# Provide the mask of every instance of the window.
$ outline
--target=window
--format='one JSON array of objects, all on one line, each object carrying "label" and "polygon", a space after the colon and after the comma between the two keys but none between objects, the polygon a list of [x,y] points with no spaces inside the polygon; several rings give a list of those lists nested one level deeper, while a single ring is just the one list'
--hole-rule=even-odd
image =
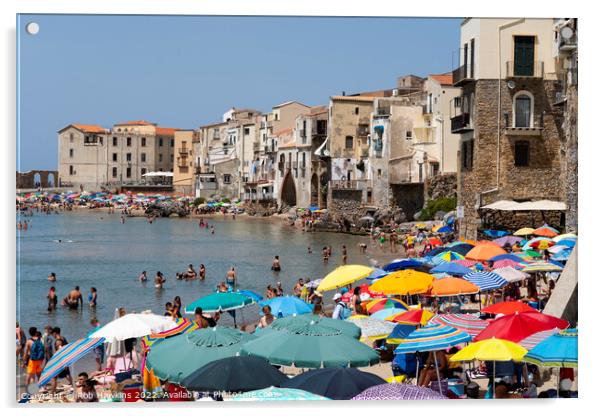
[{"label": "window", "polygon": [[244,135],[247,136],[250,134],[250,128],[244,128]]},{"label": "window", "polygon": [[405,136],[406,140],[412,140],[413,138],[412,131],[410,130],[406,130],[406,132]]},{"label": "window", "polygon": [[383,170],[379,169],[377,171],[377,178],[379,178],[379,180],[382,176],[382,171]]},{"label": "window", "polygon": [[274,115],[274,120],[277,121],[279,120],[279,115],[280,114],[276,113]]},{"label": "window", "polygon": [[535,36],[514,36],[514,76],[534,76],[534,54]]},{"label": "window", "polygon": [[69,175],[74,175],[75,173],[73,166],[74,165],[70,165],[69,168]]},{"label": "window", "polygon": [[146,145],[146,139],[147,138],[143,137],[141,139],[141,147],[145,147]]},{"label": "window", "polygon": [[462,143],[461,157],[462,159],[462,167],[466,170],[471,170],[473,165],[473,157],[474,143],[474,139],[472,139]]},{"label": "window", "polygon": [[127,167],[126,172],[126,177],[129,178],[131,177],[131,167]]},{"label": "window", "polygon": [[117,167],[113,167],[112,170],[112,177],[115,178],[117,177]]},{"label": "window", "polygon": [[74,141],[74,135],[75,134],[71,133],[69,135],[70,142],[73,143]]},{"label": "window", "polygon": [[163,154],[160,153],[159,156],[159,162],[162,162],[163,160]]},{"label": "window", "polygon": [[141,162],[146,162],[146,153],[141,153]]},{"label": "window", "polygon": [[112,144],[113,146],[117,146],[118,144],[117,136],[116,138],[115,135],[112,139]]},{"label": "window", "polygon": [[529,157],[530,149],[529,142],[525,141],[517,141],[515,144],[515,166],[520,167],[525,167],[529,166]]},{"label": "window", "polygon": [[353,136],[346,136],[345,141],[345,148],[348,149],[353,149]]},{"label": "window", "polygon": [[126,156],[126,161],[130,162],[131,160],[131,155],[132,155],[131,153],[127,153]]},{"label": "window", "polygon": [[69,157],[72,158],[73,158],[74,154],[74,149],[69,149]]},{"label": "window", "polygon": [[355,114],[355,115],[359,115],[359,107],[355,107],[355,112],[354,110]]},{"label": "window", "polygon": [[229,174],[224,174],[223,178],[224,184],[230,184],[231,182],[231,175]]},{"label": "window", "polygon": [[161,137],[159,140],[159,147],[163,147],[163,140]]},{"label": "window", "polygon": [[514,127],[525,127],[527,128],[532,127],[533,115],[533,107],[534,103],[532,94],[526,91],[521,91],[515,95],[514,100]]},{"label": "window", "polygon": [[145,168],[141,168],[141,176],[145,175],[147,173],[147,169]]},{"label": "window", "polygon": [[173,149],[174,145],[174,139],[171,139],[170,143],[170,147],[172,147]]},{"label": "window", "polygon": [[470,42],[470,78],[473,79],[474,77],[474,72],[475,52],[475,40],[473,37]]},{"label": "window", "polygon": [[131,141],[132,143],[131,137],[127,137],[126,140],[126,146],[129,146],[127,147],[131,146]]},{"label": "window", "polygon": [[431,166],[431,176],[437,176],[439,173],[439,163],[432,163]]},{"label": "window", "polygon": [[112,156],[112,160],[113,162],[117,162],[118,158],[117,157],[117,153],[113,153]]}]

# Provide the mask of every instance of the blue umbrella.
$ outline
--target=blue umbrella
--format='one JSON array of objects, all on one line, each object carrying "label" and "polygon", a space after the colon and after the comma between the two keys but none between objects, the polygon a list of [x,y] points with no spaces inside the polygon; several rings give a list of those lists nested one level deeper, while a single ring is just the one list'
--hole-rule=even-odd
[{"label": "blue umbrella", "polygon": [[497,274],[492,272],[471,272],[464,276],[465,279],[478,286],[482,292],[494,290],[498,289],[508,284],[506,280]]},{"label": "blue umbrella", "polygon": [[421,328],[416,329],[400,342],[399,346],[393,351],[397,354],[402,353],[412,353],[420,351],[434,351],[446,349],[457,345],[463,343],[471,342],[472,338],[469,334],[453,327],[440,324],[429,324]]},{"label": "blue umbrella", "polygon": [[450,227],[446,225],[436,230],[438,231],[435,232],[442,233],[448,233],[453,232],[453,229]]},{"label": "blue umbrella", "polygon": [[46,364],[39,380],[38,384],[40,387],[48,383],[53,378],[59,374],[62,370],[81,358],[98,346],[105,342],[105,338],[84,338],[69,344],[57,351],[53,356]]},{"label": "blue umbrella", "polygon": [[503,237],[511,233],[507,232],[509,231],[493,230],[485,230],[484,233],[486,235],[493,238],[498,238]]},{"label": "blue umbrella", "polygon": [[578,329],[568,329],[552,335],[541,342],[527,353],[524,357],[524,361],[541,366],[552,367],[562,367],[577,368],[578,362]]},{"label": "blue umbrella", "polygon": [[571,248],[572,248],[575,246],[576,242],[574,239],[563,239],[556,243],[557,246],[565,246]]},{"label": "blue umbrella", "polygon": [[234,293],[239,293],[246,296],[250,298],[255,302],[260,302],[264,298],[259,294],[250,290],[240,290]]},{"label": "blue umbrella", "polygon": [[494,262],[502,260],[511,260],[519,263],[524,261],[524,259],[513,254],[502,254],[493,257],[489,260]]},{"label": "blue umbrella", "polygon": [[381,269],[388,272],[406,269],[411,269],[422,266],[424,264],[414,259],[398,259],[386,265]]},{"label": "blue umbrella", "polygon": [[567,249],[566,249],[557,253],[552,256],[552,260],[555,260],[556,262],[563,261],[568,261],[572,251]]},{"label": "blue umbrella", "polygon": [[446,273],[450,275],[457,276],[463,276],[472,272],[471,269],[457,263],[445,262],[440,264],[433,268],[430,272],[431,274],[436,273]]},{"label": "blue umbrella", "polygon": [[402,313],[408,311],[406,309],[396,308],[386,308],[378,311],[373,314],[370,315],[371,318],[376,319],[384,320],[388,317],[397,314]]},{"label": "blue umbrella", "polygon": [[386,341],[389,344],[399,344],[400,340],[407,338],[409,334],[416,330],[416,326],[408,324],[397,324],[394,328],[392,332],[387,336]]},{"label": "blue umbrella", "polygon": [[285,296],[281,297],[277,297],[259,302],[260,306],[270,306],[273,315],[277,317],[284,317],[292,315],[297,315],[311,313],[313,310],[312,306],[294,296]]},{"label": "blue umbrella", "polygon": [[369,280],[374,280],[379,279],[389,274],[389,273],[384,270],[379,268],[375,268],[375,270],[366,278]]}]

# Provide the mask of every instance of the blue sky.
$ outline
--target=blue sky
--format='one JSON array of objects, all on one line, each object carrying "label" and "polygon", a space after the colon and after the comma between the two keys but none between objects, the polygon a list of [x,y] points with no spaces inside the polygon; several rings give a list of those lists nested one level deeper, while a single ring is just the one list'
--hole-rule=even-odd
[{"label": "blue sky", "polygon": [[[115,122],[144,119],[169,127],[191,128],[220,119],[222,113],[232,106],[254,108],[264,111],[281,102],[296,100],[312,105],[327,104],[330,95],[395,87],[396,76],[410,73],[421,75],[446,72],[452,70],[452,53],[458,50],[461,19],[245,17],[47,15],[22,15],[18,25],[20,93],[20,142],[18,147],[17,168],[22,171],[33,169],[57,169],[57,130],[71,123],[99,124],[109,128]],[[35,36],[28,35],[23,28],[31,21],[38,22],[41,31]]]}]

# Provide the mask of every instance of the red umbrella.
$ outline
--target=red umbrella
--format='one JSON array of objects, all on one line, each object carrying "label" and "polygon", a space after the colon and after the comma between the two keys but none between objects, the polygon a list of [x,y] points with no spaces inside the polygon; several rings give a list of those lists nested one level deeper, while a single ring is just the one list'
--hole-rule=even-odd
[{"label": "red umbrella", "polygon": [[432,237],[428,239],[428,242],[433,246],[439,246],[443,244],[441,240],[439,238],[435,237]]},{"label": "red umbrella", "polygon": [[534,312],[538,313],[538,311],[530,306],[523,302],[517,301],[508,301],[506,302],[500,302],[483,309],[482,312],[493,314],[502,314],[507,315],[516,313],[529,312]]},{"label": "red umbrella", "polygon": [[475,342],[491,338],[495,338],[518,342],[531,335],[537,332],[557,328],[562,329],[566,329],[570,324],[566,321],[552,316],[537,312],[517,312],[512,314],[503,316],[492,321],[487,328],[486,328],[474,338]]},{"label": "red umbrella", "polygon": [[510,259],[505,259],[494,262],[493,267],[494,269],[506,267],[510,267],[518,269],[521,269],[525,266],[520,263]]}]

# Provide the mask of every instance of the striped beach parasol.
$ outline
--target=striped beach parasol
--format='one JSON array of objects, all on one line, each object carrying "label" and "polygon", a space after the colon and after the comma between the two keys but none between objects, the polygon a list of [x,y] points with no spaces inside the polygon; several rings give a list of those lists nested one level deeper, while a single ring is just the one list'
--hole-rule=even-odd
[{"label": "striped beach parasol", "polygon": [[374,386],[367,389],[358,395],[352,398],[351,400],[444,400],[449,398],[429,388],[416,386],[407,384],[391,383],[387,383]]},{"label": "striped beach parasol", "polygon": [[552,335],[543,340],[528,352],[524,357],[524,361],[541,366],[550,367],[560,367],[577,368],[578,362],[578,329],[568,329]]},{"label": "striped beach parasol", "polygon": [[494,262],[493,267],[493,269],[497,269],[507,267],[522,269],[525,265],[516,261],[508,259],[503,259],[505,260],[501,260]]},{"label": "striped beach parasol", "polygon": [[489,323],[489,321],[481,319],[475,314],[439,314],[432,318],[430,322],[434,324],[441,324],[452,327],[467,333],[473,337],[479,334],[482,330],[486,328]]},{"label": "striped beach parasol", "polygon": [[453,251],[448,250],[438,254],[435,257],[439,258],[448,262],[450,262],[456,260],[463,260],[465,257],[462,255]]},{"label": "striped beach parasol", "polygon": [[84,338],[69,344],[57,351],[47,363],[42,372],[38,384],[40,387],[48,383],[53,378],[57,376],[61,371],[81,358],[96,347],[105,342],[105,338]]},{"label": "striped beach parasol", "polygon": [[465,259],[456,261],[453,262],[469,268],[473,267],[474,265],[478,263],[479,262],[472,260]]},{"label": "striped beach parasol", "polygon": [[547,272],[562,272],[563,268],[555,264],[549,262],[542,261],[538,262],[534,262],[529,264],[521,270],[526,273]]},{"label": "striped beach parasol", "polygon": [[484,292],[498,289],[508,284],[508,282],[496,273],[490,272],[472,272],[464,276],[465,279],[478,286],[481,292]]},{"label": "striped beach parasol", "polygon": [[402,353],[412,353],[420,351],[436,351],[446,349],[457,345],[463,343],[471,341],[471,336],[465,332],[453,327],[440,324],[430,324],[424,327],[419,328],[409,334],[406,338],[401,340],[394,352],[397,354]]},{"label": "striped beach parasol", "polygon": [[538,332],[522,340],[518,344],[520,345],[528,350],[532,350],[536,346],[544,340],[555,334],[559,332],[558,328],[553,328],[555,329],[546,330]]},{"label": "striped beach parasol", "polygon": [[366,311],[370,314],[377,312],[383,309],[391,308],[395,308],[408,310],[409,306],[404,302],[398,299],[390,298],[382,298],[376,299],[371,301],[366,304]]}]

